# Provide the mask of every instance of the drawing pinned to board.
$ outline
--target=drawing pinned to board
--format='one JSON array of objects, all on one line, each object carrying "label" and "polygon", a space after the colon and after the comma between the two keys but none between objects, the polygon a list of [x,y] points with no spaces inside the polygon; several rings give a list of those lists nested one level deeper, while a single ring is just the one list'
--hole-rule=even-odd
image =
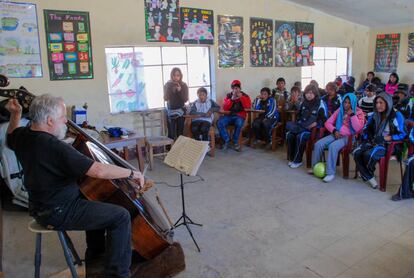
[{"label": "drawing pinned to board", "polygon": [[145,6],[145,16],[146,38],[147,42],[180,42],[181,35],[179,21],[179,0],[144,0]]},{"label": "drawing pinned to board", "polygon": [[397,69],[398,58],[399,52],[400,38],[400,34],[378,34],[377,36],[376,43],[374,67],[374,72],[395,72]]},{"label": "drawing pinned to board", "polygon": [[42,73],[40,49],[39,41],[37,16],[35,4],[27,3],[19,3],[4,1],[0,1],[0,74],[15,78],[21,78],[42,77]]},{"label": "drawing pinned to board", "polygon": [[408,45],[407,62],[414,62],[414,33],[409,33],[408,36]]},{"label": "drawing pinned to board", "polygon": [[113,53],[109,50],[106,54],[106,58],[107,68],[111,70],[107,72],[108,88],[110,99],[111,112],[116,113],[138,111],[148,110],[147,98],[145,88],[145,68],[138,66],[143,64],[143,54],[138,52],[118,53]]},{"label": "drawing pinned to board", "polygon": [[198,9],[194,8],[180,7],[181,20],[181,24],[182,40],[181,40],[183,44],[214,44],[214,18],[213,11],[211,10]]},{"label": "drawing pinned to board", "polygon": [[296,23],[294,22],[279,21],[275,21],[275,66],[280,67],[292,67],[296,66]]},{"label": "drawing pinned to board", "polygon": [[258,67],[269,67],[273,66],[273,20],[269,19],[254,18],[250,18],[250,56],[251,66]]},{"label": "drawing pinned to board", "polygon": [[313,59],[314,37],[314,24],[305,22],[296,22],[296,66],[310,66],[314,65]]},{"label": "drawing pinned to board", "polygon": [[226,16],[218,15],[219,33],[218,43],[219,57],[219,67],[222,68],[243,67],[244,63],[243,56],[243,45],[244,41],[243,34],[243,18],[235,16]]}]

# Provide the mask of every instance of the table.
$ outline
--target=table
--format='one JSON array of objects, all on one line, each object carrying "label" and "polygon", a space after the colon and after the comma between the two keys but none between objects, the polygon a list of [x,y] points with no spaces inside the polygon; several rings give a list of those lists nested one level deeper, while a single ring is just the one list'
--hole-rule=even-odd
[{"label": "table", "polygon": [[100,134],[100,140],[104,145],[110,149],[123,148],[123,158],[128,161],[129,157],[128,152],[128,147],[132,147],[132,146],[136,147],[138,164],[139,165],[139,169],[142,173],[144,170],[144,156],[142,152],[142,148],[145,147],[145,136],[140,135],[136,133],[131,134],[126,138],[122,138],[110,137],[108,133],[102,132]]}]

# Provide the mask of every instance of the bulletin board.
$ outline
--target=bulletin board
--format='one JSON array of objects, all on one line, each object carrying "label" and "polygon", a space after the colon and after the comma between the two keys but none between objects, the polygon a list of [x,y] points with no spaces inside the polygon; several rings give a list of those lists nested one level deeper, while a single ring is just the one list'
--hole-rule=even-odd
[{"label": "bulletin board", "polygon": [[250,18],[250,56],[251,66],[256,67],[273,67],[273,19]]},{"label": "bulletin board", "polygon": [[208,10],[192,8],[182,7],[180,8],[181,18],[181,29],[182,37],[181,42],[184,44],[205,44],[214,45],[214,14],[212,10]]}]

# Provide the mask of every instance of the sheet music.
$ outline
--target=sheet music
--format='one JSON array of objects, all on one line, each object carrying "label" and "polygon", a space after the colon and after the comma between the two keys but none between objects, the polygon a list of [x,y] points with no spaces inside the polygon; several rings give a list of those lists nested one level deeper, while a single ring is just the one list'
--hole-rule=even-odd
[{"label": "sheet music", "polygon": [[180,136],[173,145],[171,149],[168,153],[164,161],[168,165],[188,175],[195,176],[208,150],[208,141],[198,141],[184,136]]}]

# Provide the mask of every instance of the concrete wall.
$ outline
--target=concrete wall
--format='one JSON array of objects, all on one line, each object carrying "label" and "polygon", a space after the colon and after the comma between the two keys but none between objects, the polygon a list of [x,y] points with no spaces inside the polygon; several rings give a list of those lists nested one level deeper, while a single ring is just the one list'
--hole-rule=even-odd
[{"label": "concrete wall", "polygon": [[[368,67],[372,69],[374,68],[375,53],[376,39],[377,34],[383,34],[400,33],[400,45],[398,63],[397,68],[397,72],[400,78],[400,82],[406,83],[410,84],[410,85],[414,83],[414,63],[407,63],[408,43],[408,33],[414,32],[414,25],[411,27],[398,28],[378,29],[373,29],[370,31],[369,48],[369,62]],[[387,82],[389,77],[389,73],[376,73],[383,81],[385,83]]]},{"label": "concrete wall", "polygon": [[[141,123],[140,117],[135,113],[120,115],[109,115],[109,100],[107,94],[106,71],[104,48],[111,45],[144,45],[148,44],[145,40],[144,9],[144,0],[122,0],[118,1],[78,0],[65,1],[45,0],[32,0],[37,6],[43,69],[43,78],[33,79],[15,79],[11,81],[14,87],[23,85],[36,94],[47,93],[63,97],[69,105],[81,105],[86,101],[89,106],[88,112],[90,123],[99,127],[105,124],[120,125],[131,128],[138,128]],[[225,1],[219,0],[200,1],[192,0],[181,0],[181,6],[198,7],[214,10],[215,16],[222,14],[243,16],[245,33],[245,67],[240,69],[222,69],[214,68],[216,79],[215,88],[217,99],[221,99],[229,88],[229,83],[234,79],[241,79],[243,90],[252,95],[256,95],[259,89],[264,86],[273,87],[277,77],[282,76],[286,78],[288,88],[292,85],[294,81],[300,80],[301,68],[252,68],[249,64],[249,17],[259,17],[283,20],[315,22],[315,38],[316,46],[326,46],[349,47],[352,58],[352,66],[349,72],[358,77],[364,74],[368,68],[368,45],[369,28],[342,20],[328,15],[279,0],[229,0]],[[86,11],[90,12],[94,70],[94,79],[90,80],[56,81],[50,81],[47,63],[46,44],[44,29],[43,9],[72,10]],[[211,48],[216,61],[217,44]]]}]

